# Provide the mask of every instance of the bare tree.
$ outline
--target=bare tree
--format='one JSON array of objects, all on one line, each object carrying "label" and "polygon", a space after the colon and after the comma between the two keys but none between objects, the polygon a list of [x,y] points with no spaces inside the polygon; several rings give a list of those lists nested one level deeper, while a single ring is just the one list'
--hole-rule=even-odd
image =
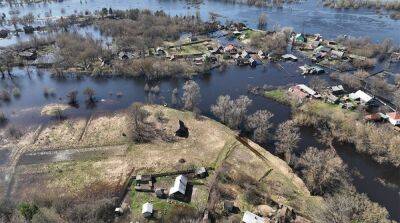
[{"label": "bare tree", "polygon": [[229,95],[222,95],[218,97],[216,104],[211,106],[211,111],[215,116],[219,118],[222,123],[226,124],[228,121],[231,110],[233,106],[233,101],[231,100]]},{"label": "bare tree", "polygon": [[191,80],[190,81],[186,81],[183,87],[183,91],[184,91],[183,95],[182,100],[184,104],[184,109],[192,111],[194,111],[197,107],[201,99],[200,88],[197,83]]},{"label": "bare tree", "polygon": [[325,222],[343,223],[354,222],[372,222],[387,223],[391,222],[388,218],[388,213],[386,209],[382,207],[377,204],[370,201],[366,195],[358,193],[352,190],[348,190],[346,189],[334,194],[333,196],[329,196],[325,199],[326,201],[326,209],[324,212],[322,221]]},{"label": "bare tree", "polygon": [[324,90],[328,87],[328,82],[323,79],[319,77],[315,76],[314,76],[310,79],[309,83],[310,87],[315,90],[315,91],[320,92]]},{"label": "bare tree", "polygon": [[393,103],[396,107],[396,111],[399,111],[400,109],[400,89],[399,89],[394,92],[393,93]]},{"label": "bare tree", "polygon": [[154,128],[151,124],[146,122],[147,117],[150,115],[149,112],[144,109],[142,104],[140,103],[135,103],[131,106],[130,113],[131,113],[133,130],[132,132],[133,138],[134,141],[140,143],[146,142],[150,142],[155,137],[155,133]]},{"label": "bare tree", "polygon": [[77,99],[78,91],[74,90],[73,90],[69,92],[68,92],[66,96],[68,99],[68,104],[73,105],[77,105]]},{"label": "bare tree", "polygon": [[177,106],[179,103],[178,89],[176,88],[174,88],[171,95],[171,103],[173,106]]},{"label": "bare tree", "polygon": [[247,118],[247,128],[253,131],[253,138],[256,142],[260,143],[264,143],[268,140],[269,136],[269,130],[272,126],[269,119],[273,117],[273,115],[270,111],[266,110],[259,110]]},{"label": "bare tree", "polygon": [[240,127],[241,123],[245,120],[245,116],[247,112],[248,107],[252,102],[253,101],[246,96],[242,95],[240,97],[233,102],[233,106],[230,111],[228,120],[227,122],[228,126],[235,129]]},{"label": "bare tree", "polygon": [[302,154],[298,161],[298,166],[301,170],[302,177],[307,186],[313,194],[319,195],[323,195],[326,193],[333,193],[339,189],[347,185],[348,179],[348,175],[346,171],[346,167],[333,149],[323,150],[319,150],[314,147],[309,147],[306,152]]},{"label": "bare tree", "polygon": [[87,97],[87,101],[91,103],[94,103],[95,101],[95,90],[92,88],[88,87],[84,89],[83,94],[85,94]]},{"label": "bare tree", "polygon": [[275,134],[276,143],[275,144],[276,148],[276,152],[280,154],[284,154],[285,160],[288,164],[291,162],[291,158],[293,150],[296,149],[300,140],[300,136],[299,129],[296,125],[291,119],[280,124]]},{"label": "bare tree", "polygon": [[266,13],[261,13],[258,19],[258,25],[259,29],[264,29],[267,24],[267,17]]}]

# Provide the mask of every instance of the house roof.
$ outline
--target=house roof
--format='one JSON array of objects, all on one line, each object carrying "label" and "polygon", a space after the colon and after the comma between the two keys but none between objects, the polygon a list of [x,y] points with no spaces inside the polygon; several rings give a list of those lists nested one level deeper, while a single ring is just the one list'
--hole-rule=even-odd
[{"label": "house roof", "polygon": [[308,94],[304,92],[297,86],[294,86],[290,88],[290,92],[297,97],[301,99],[305,98],[309,95]]},{"label": "house roof", "polygon": [[183,175],[180,175],[175,179],[173,187],[170,189],[169,194],[171,195],[178,192],[182,194],[185,194],[187,183],[187,177]]},{"label": "house roof", "polygon": [[300,89],[311,95],[315,95],[317,94],[314,90],[303,84],[298,84],[300,85],[297,85]]},{"label": "house roof", "polygon": [[366,103],[372,100],[373,98],[371,96],[364,92],[360,90],[356,91],[358,92],[352,93],[350,94],[349,97],[354,100],[360,99],[362,102]]},{"label": "house roof", "polygon": [[292,54],[286,54],[282,55],[283,60],[284,59],[288,59],[297,60],[298,58]]},{"label": "house roof", "polygon": [[152,204],[148,202],[144,204],[143,203],[142,210],[142,214],[149,213],[153,213],[153,204]]},{"label": "house roof", "polygon": [[391,119],[396,120],[400,120],[400,112],[391,112],[393,113],[388,113],[387,116]]},{"label": "house roof", "polygon": [[332,86],[331,89],[333,91],[343,91],[344,89],[342,85],[338,85],[336,86]]},{"label": "house roof", "polygon": [[252,213],[248,211],[246,211],[243,216],[242,221],[245,223],[263,223],[267,220],[263,218]]}]

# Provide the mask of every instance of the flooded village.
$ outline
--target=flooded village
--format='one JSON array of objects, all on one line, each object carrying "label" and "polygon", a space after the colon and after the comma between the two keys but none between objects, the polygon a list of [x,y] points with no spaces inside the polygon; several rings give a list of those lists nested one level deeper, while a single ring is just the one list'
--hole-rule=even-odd
[{"label": "flooded village", "polygon": [[87,1],[67,0],[63,1],[0,1],[0,125],[0,222],[288,222],[400,222],[400,21],[396,19],[399,8],[395,1],[387,4],[337,1],[225,1],[213,0],[191,1]]}]

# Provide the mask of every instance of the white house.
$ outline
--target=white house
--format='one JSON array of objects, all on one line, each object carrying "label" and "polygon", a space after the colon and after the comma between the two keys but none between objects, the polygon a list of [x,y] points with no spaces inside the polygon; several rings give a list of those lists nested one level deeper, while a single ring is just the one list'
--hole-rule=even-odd
[{"label": "white house", "polygon": [[357,92],[349,94],[349,98],[353,100],[359,100],[364,104],[368,103],[369,102],[373,99],[373,97],[364,92],[360,90],[357,91]]},{"label": "white house", "polygon": [[391,124],[397,126],[395,125],[400,125],[400,112],[394,112],[386,114],[388,117],[388,119]]},{"label": "white house", "polygon": [[169,196],[176,196],[176,195],[180,196],[185,195],[186,188],[187,184],[188,181],[186,176],[182,175],[178,175],[180,176],[177,176],[174,182],[173,188],[172,186],[169,191]]},{"label": "white house", "polygon": [[142,209],[142,213],[143,217],[148,218],[150,218],[153,214],[153,204],[152,204],[148,202],[144,204],[143,203]]},{"label": "white house", "polygon": [[242,222],[247,223],[265,223],[266,221],[266,219],[252,213],[248,211],[246,211],[243,216],[242,221]]}]

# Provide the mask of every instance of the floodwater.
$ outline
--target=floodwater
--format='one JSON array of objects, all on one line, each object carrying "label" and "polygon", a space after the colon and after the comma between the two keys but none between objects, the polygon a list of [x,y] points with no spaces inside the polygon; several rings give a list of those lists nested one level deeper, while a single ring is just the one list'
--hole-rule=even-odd
[{"label": "floodwater", "polygon": [[[221,20],[231,20],[244,22],[251,27],[256,27],[259,13],[265,11],[268,15],[270,29],[277,24],[281,26],[293,26],[295,30],[311,33],[319,33],[328,38],[333,38],[341,34],[345,34],[353,36],[369,36],[375,41],[379,41],[385,38],[390,38],[400,44],[400,21],[391,20],[386,15],[380,16],[369,10],[346,10],[340,11],[324,8],[318,5],[317,1],[308,1],[299,5],[287,5],[282,9],[263,9],[236,4],[232,5],[213,0],[205,0],[203,4],[193,6],[189,6],[183,1],[152,0],[142,1],[103,0],[93,1],[69,0],[59,3],[29,5],[19,8],[20,15],[32,12],[37,15],[51,10],[53,16],[61,16],[61,8],[65,8],[65,15],[86,10],[98,10],[104,7],[111,7],[115,9],[140,8],[148,8],[154,10],[163,10],[170,14],[193,14],[198,10],[204,19],[208,19],[208,13],[212,11],[222,15]],[[65,95],[72,90],[78,90],[79,107],[70,109],[65,112],[68,117],[83,116],[88,116],[94,112],[119,110],[127,107],[136,101],[147,102],[147,95],[144,91],[145,80],[119,77],[106,78],[84,77],[77,78],[69,77],[62,79],[51,78],[48,71],[44,71],[39,74],[33,69],[30,76],[26,75],[26,70],[14,68],[15,78],[1,80],[0,87],[11,91],[14,87],[18,87],[22,94],[18,97],[12,97],[11,102],[0,102],[0,108],[9,119],[9,124],[21,127],[51,122],[55,120],[40,115],[42,106],[52,103],[66,103]],[[205,115],[213,117],[209,110],[210,106],[214,103],[219,95],[229,95],[233,98],[243,95],[248,95],[253,101],[248,113],[261,109],[268,109],[274,114],[273,121],[275,126],[291,117],[290,109],[286,106],[259,96],[252,96],[247,93],[248,86],[261,86],[266,85],[279,86],[297,83],[308,83],[309,77],[300,76],[296,68],[305,62],[288,62],[280,64],[285,67],[285,72],[276,64],[270,64],[256,68],[242,67],[229,67],[223,72],[214,69],[210,74],[193,77],[201,88],[202,98],[200,108]],[[347,145],[335,145],[338,153],[353,172],[354,183],[358,191],[367,194],[369,198],[387,208],[392,218],[400,221],[400,170],[376,164],[368,157],[357,153]],[[159,85],[161,90],[155,102],[163,104],[170,103],[172,90],[176,88],[180,90],[180,95],[184,79],[170,79],[148,84],[153,85]],[[302,139],[299,150],[303,151],[309,146],[318,146],[311,129],[302,129]],[[83,91],[88,86],[95,90],[98,101],[96,107],[86,106]],[[49,154],[42,154],[44,160],[70,159],[70,153],[64,151],[64,156],[59,157]],[[37,163],[35,154],[26,154],[27,158],[23,158],[22,164]],[[44,88],[53,89],[56,95],[44,97]],[[12,40],[0,40],[0,46],[11,44]],[[8,13],[9,6],[0,7],[0,12]],[[117,93],[122,93],[123,97],[117,97]],[[89,28],[88,33],[96,32]],[[1,41],[11,41],[6,44]],[[0,164],[7,161],[0,160]],[[328,75],[323,75],[326,80]]]},{"label": "floodwater", "polygon": [[338,10],[321,7],[321,1],[305,1],[300,4],[294,4],[284,5],[283,9],[271,8],[262,8],[252,7],[242,4],[228,4],[223,1],[217,0],[204,0],[203,3],[195,5],[189,5],[184,0],[138,0],[134,1],[112,0],[67,0],[62,2],[47,3],[24,5],[23,7],[11,8],[5,4],[0,9],[0,13],[4,13],[10,18],[9,11],[17,9],[20,16],[32,12],[35,16],[40,16],[42,23],[46,20],[45,14],[50,17],[57,17],[69,15],[75,13],[83,13],[87,10],[89,11],[100,10],[105,7],[114,9],[145,8],[152,10],[163,10],[167,13],[173,15],[193,15],[198,11],[203,19],[209,19],[209,12],[214,12],[221,15],[220,20],[241,21],[245,23],[251,27],[256,28],[259,16],[262,12],[266,12],[268,16],[268,28],[271,29],[276,26],[286,26],[293,27],[296,31],[300,31],[308,33],[319,33],[328,38],[335,38],[339,35],[349,35],[357,37],[364,36],[368,36],[377,42],[386,38],[393,39],[396,43],[400,43],[400,35],[399,33],[400,21],[390,19],[388,13],[384,12],[379,16],[374,10],[367,10],[363,9],[355,10],[350,9],[346,10]]}]

